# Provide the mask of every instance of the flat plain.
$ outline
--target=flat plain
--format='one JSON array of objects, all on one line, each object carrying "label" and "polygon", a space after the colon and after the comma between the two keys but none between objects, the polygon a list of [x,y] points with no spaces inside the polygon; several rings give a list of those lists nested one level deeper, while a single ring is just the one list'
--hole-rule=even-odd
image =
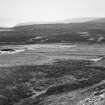
[{"label": "flat plain", "polygon": [[16,50],[17,51],[13,51],[16,53],[8,53],[7,51],[3,51],[6,52],[2,54],[1,52],[0,57],[0,66],[4,66],[8,65],[6,66],[23,65],[34,65],[32,64],[41,65],[47,63],[49,63],[55,61],[57,59],[70,59],[74,60],[72,59],[81,60],[93,60],[98,58],[102,58],[103,57],[104,59],[105,53],[105,45],[100,45],[96,44],[92,45],[74,44],[66,44],[58,43],[56,44],[40,44],[24,45],[15,45],[1,46],[0,49],[4,49],[8,48]]}]

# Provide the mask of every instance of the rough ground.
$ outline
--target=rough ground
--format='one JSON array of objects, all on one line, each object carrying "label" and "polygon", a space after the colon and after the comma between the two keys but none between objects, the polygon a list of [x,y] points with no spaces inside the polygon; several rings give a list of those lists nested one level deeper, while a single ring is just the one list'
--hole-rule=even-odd
[{"label": "rough ground", "polygon": [[101,67],[93,66],[95,62],[83,60],[65,60],[61,61],[61,60],[55,63],[47,65],[26,65],[22,66],[6,67],[1,67],[0,70],[0,93],[1,105],[88,105],[85,103],[89,103],[91,105],[91,100],[95,103],[92,105],[96,105],[96,101],[102,105],[101,103],[104,103],[105,76],[104,67]]},{"label": "rough ground", "polygon": [[[105,47],[96,45],[92,46],[87,45],[78,45],[78,47],[71,47],[58,45],[57,47],[52,46],[40,46],[39,48],[35,46],[31,46],[30,48],[29,44],[27,48],[27,46],[12,46],[12,48],[23,48],[26,50],[25,51],[15,54],[8,54],[0,55],[0,64],[2,65],[0,68],[0,105],[104,105],[105,97],[105,63],[104,59]],[[95,59],[100,59],[97,61]],[[47,64],[46,62],[45,60],[47,60]]]}]

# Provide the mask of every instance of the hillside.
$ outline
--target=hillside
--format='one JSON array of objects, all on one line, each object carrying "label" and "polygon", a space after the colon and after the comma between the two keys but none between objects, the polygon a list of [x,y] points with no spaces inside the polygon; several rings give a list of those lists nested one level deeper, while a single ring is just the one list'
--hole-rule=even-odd
[{"label": "hillside", "polygon": [[97,19],[84,22],[76,23],[65,23],[47,24],[32,24],[16,26],[12,28],[0,29],[0,44],[24,44],[41,43],[105,43],[105,18],[100,18],[102,19]]}]

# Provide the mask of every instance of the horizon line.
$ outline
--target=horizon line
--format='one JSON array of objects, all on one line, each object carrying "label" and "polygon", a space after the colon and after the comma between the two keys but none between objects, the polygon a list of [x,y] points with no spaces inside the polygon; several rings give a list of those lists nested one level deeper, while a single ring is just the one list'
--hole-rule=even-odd
[{"label": "horizon line", "polygon": [[[63,19],[52,21],[23,21],[22,23],[22,21],[14,23],[15,24],[6,25],[8,26],[4,25],[5,26],[1,25],[0,28],[12,28],[18,26],[30,25],[34,25],[34,24],[38,25],[39,23],[39,25],[44,24],[65,24],[69,23],[67,24],[72,23],[81,23],[90,21],[100,19],[104,19],[105,17],[76,17],[78,18],[75,17],[73,18],[69,18]],[[80,22],[77,20],[75,19],[88,19],[86,20],[80,20]],[[78,22],[75,22],[76,20]],[[72,22],[73,20],[74,22]],[[91,20],[88,20],[89,19]]]}]

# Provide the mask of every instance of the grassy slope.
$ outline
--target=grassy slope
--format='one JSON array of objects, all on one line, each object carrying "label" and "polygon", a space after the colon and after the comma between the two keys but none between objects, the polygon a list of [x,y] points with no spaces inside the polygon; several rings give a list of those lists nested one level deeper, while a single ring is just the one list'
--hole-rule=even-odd
[{"label": "grassy slope", "polygon": [[[89,65],[93,64],[91,63],[93,62],[83,61],[79,61],[69,60],[67,61],[60,61],[54,64],[37,66],[27,66],[7,67],[0,68],[0,99],[1,105],[44,105],[50,105],[45,102],[42,100],[48,99],[46,98],[54,95],[56,96],[62,93],[69,92],[79,89],[87,87],[100,82],[105,79],[104,67],[90,67]],[[33,95],[34,97],[37,93],[45,91],[44,92],[44,93],[36,98],[35,97],[31,98]],[[52,100],[52,104],[54,104]]]},{"label": "grassy slope", "polygon": [[[97,43],[104,43],[105,41],[105,39],[103,39],[100,41],[96,40],[101,36],[101,37],[105,37],[105,21],[90,21],[92,22],[79,23],[63,24],[49,24],[33,25],[29,25],[19,26],[12,28],[15,31],[0,31],[0,42],[2,42],[3,44],[8,43],[14,42],[14,44],[33,43],[46,43],[63,42],[80,42]],[[85,37],[81,36],[82,35],[78,32],[88,32],[90,36]],[[43,38],[34,39],[38,36],[42,37]],[[89,40],[89,38],[94,38],[94,40]],[[3,43],[4,41],[5,43]]]}]

